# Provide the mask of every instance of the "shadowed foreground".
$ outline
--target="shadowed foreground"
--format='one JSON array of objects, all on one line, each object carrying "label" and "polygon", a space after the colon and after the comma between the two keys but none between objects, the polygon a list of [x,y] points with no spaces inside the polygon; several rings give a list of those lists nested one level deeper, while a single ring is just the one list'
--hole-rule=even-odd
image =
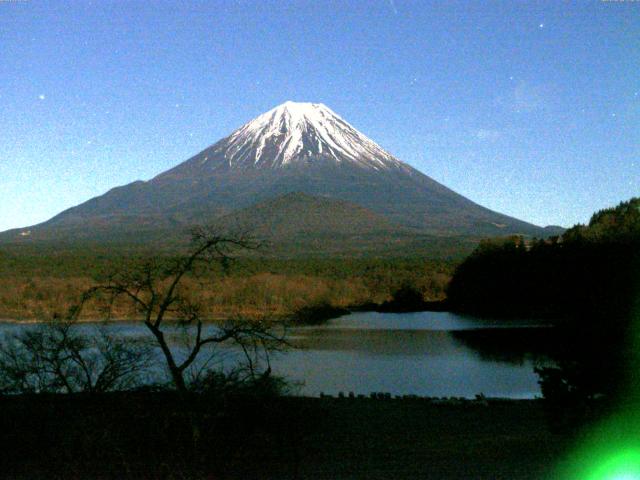
[{"label": "shadowed foreground", "polygon": [[[170,392],[139,392],[93,396],[28,396],[0,398],[1,470],[5,478],[271,478],[348,479],[357,478],[510,479],[545,479],[564,449],[565,438],[548,430],[542,405],[535,401],[493,401],[488,404],[435,405],[423,400],[319,399],[292,397],[240,397],[223,401],[204,397],[192,397],[192,415],[185,415],[177,396]],[[197,423],[198,441],[193,440],[193,422]]]}]

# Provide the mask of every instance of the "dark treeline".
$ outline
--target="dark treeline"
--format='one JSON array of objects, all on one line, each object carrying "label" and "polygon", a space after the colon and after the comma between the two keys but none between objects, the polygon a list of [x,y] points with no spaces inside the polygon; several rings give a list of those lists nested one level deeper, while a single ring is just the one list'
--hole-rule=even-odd
[{"label": "dark treeline", "polygon": [[634,320],[640,276],[640,199],[636,198],[615,207],[594,213],[588,225],[576,225],[561,236],[545,240],[527,241],[520,237],[485,242],[456,269],[447,291],[449,305],[455,310],[481,315],[497,315],[508,317],[543,318],[555,325],[564,339],[554,354],[558,367],[538,369],[544,396],[565,399],[590,399],[602,396],[619,399],[623,393],[629,395],[633,379],[633,348],[636,335]]},{"label": "dark treeline", "polygon": [[525,242],[520,237],[498,242],[485,242],[464,262],[457,268],[447,290],[448,301],[456,310],[485,315],[536,317],[555,319],[561,318],[570,319],[579,316],[614,316],[627,315],[632,305],[631,301],[637,279],[636,270],[638,259],[637,249],[640,243],[614,240],[595,241],[581,237],[569,240],[564,238],[559,240]]}]

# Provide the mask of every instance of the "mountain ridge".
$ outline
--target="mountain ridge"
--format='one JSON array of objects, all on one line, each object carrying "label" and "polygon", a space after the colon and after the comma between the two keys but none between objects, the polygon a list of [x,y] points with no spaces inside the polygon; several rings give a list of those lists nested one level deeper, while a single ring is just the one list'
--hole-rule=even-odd
[{"label": "mountain ridge", "polygon": [[[147,181],[138,181],[112,189],[108,192],[62,212],[44,223],[28,228],[32,233],[31,238],[46,238],[61,232],[89,237],[95,225],[103,232],[134,231],[137,222],[151,231],[213,222],[235,211],[293,192],[347,202],[385,218],[391,225],[430,235],[447,236],[471,235],[480,237],[518,234],[543,237],[548,235],[545,229],[488,209],[460,195],[393,156],[322,104],[285,102],[248,122],[227,136],[185,161]],[[22,241],[30,239],[20,235],[22,229],[1,237]]]}]

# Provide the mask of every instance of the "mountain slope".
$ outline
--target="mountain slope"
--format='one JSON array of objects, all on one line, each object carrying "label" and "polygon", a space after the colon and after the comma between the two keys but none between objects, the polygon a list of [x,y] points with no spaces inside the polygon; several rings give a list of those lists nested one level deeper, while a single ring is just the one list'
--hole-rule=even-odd
[{"label": "mountain slope", "polygon": [[216,219],[214,223],[222,232],[247,233],[261,241],[262,245],[256,253],[261,256],[293,257],[326,256],[366,256],[372,254],[379,256],[412,256],[421,255],[436,258],[448,258],[468,254],[476,243],[473,239],[460,237],[437,237],[394,224],[381,215],[349,202],[297,192],[293,192],[263,201]]},{"label": "mountain slope", "polygon": [[313,236],[342,236],[355,237],[383,233],[400,232],[402,228],[393,224],[383,217],[355,204],[338,200],[314,196],[299,192],[294,192],[267,200],[224,216],[214,222],[229,231],[248,232],[256,236],[274,241],[287,241],[298,238]]},{"label": "mountain slope", "polygon": [[[322,104],[286,102],[248,122],[230,135],[186,161],[146,182],[136,182],[120,187],[63,212],[45,223],[31,228],[32,238],[45,238],[62,234],[90,237],[95,228],[105,234],[127,236],[137,224],[146,223],[150,231],[209,222],[235,211],[287,193],[298,192],[349,202],[382,216],[391,223],[430,235],[462,235],[485,236],[517,234],[545,236],[544,229],[487,209],[454,192],[394,157]],[[8,235],[15,239],[20,232],[13,232]]]}]

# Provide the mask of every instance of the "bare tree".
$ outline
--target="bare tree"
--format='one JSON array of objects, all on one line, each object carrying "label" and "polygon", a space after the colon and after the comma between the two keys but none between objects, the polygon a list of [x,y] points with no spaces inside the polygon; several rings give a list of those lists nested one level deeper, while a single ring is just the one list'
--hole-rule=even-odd
[{"label": "bare tree", "polygon": [[[255,363],[259,350],[265,353],[285,345],[284,331],[275,333],[270,322],[237,319],[214,326],[204,325],[201,305],[181,289],[184,279],[188,276],[198,277],[207,272],[214,263],[221,263],[225,268],[233,252],[241,249],[252,249],[257,247],[255,242],[244,236],[223,236],[201,226],[192,231],[191,245],[187,253],[170,259],[150,258],[123,268],[108,277],[105,282],[90,289],[83,295],[81,303],[74,313],[79,314],[84,303],[93,298],[106,295],[107,307],[107,318],[111,317],[114,305],[119,300],[125,300],[142,316],[144,324],[154,337],[163,355],[173,383],[178,391],[184,394],[187,390],[187,373],[189,368],[195,365],[205,347],[230,342],[240,346],[250,366],[251,374],[255,374]],[[184,327],[183,332],[189,339],[186,355],[180,355],[178,349],[169,341],[167,325],[168,318]],[[267,370],[263,374],[270,374],[267,355]]]},{"label": "bare tree", "polygon": [[151,350],[143,345],[130,343],[97,327],[87,327],[83,333],[76,323],[69,319],[55,318],[46,323],[25,328],[4,338],[0,344],[0,390],[4,393],[97,393],[116,390],[125,390],[142,383],[142,376],[149,363]]}]

